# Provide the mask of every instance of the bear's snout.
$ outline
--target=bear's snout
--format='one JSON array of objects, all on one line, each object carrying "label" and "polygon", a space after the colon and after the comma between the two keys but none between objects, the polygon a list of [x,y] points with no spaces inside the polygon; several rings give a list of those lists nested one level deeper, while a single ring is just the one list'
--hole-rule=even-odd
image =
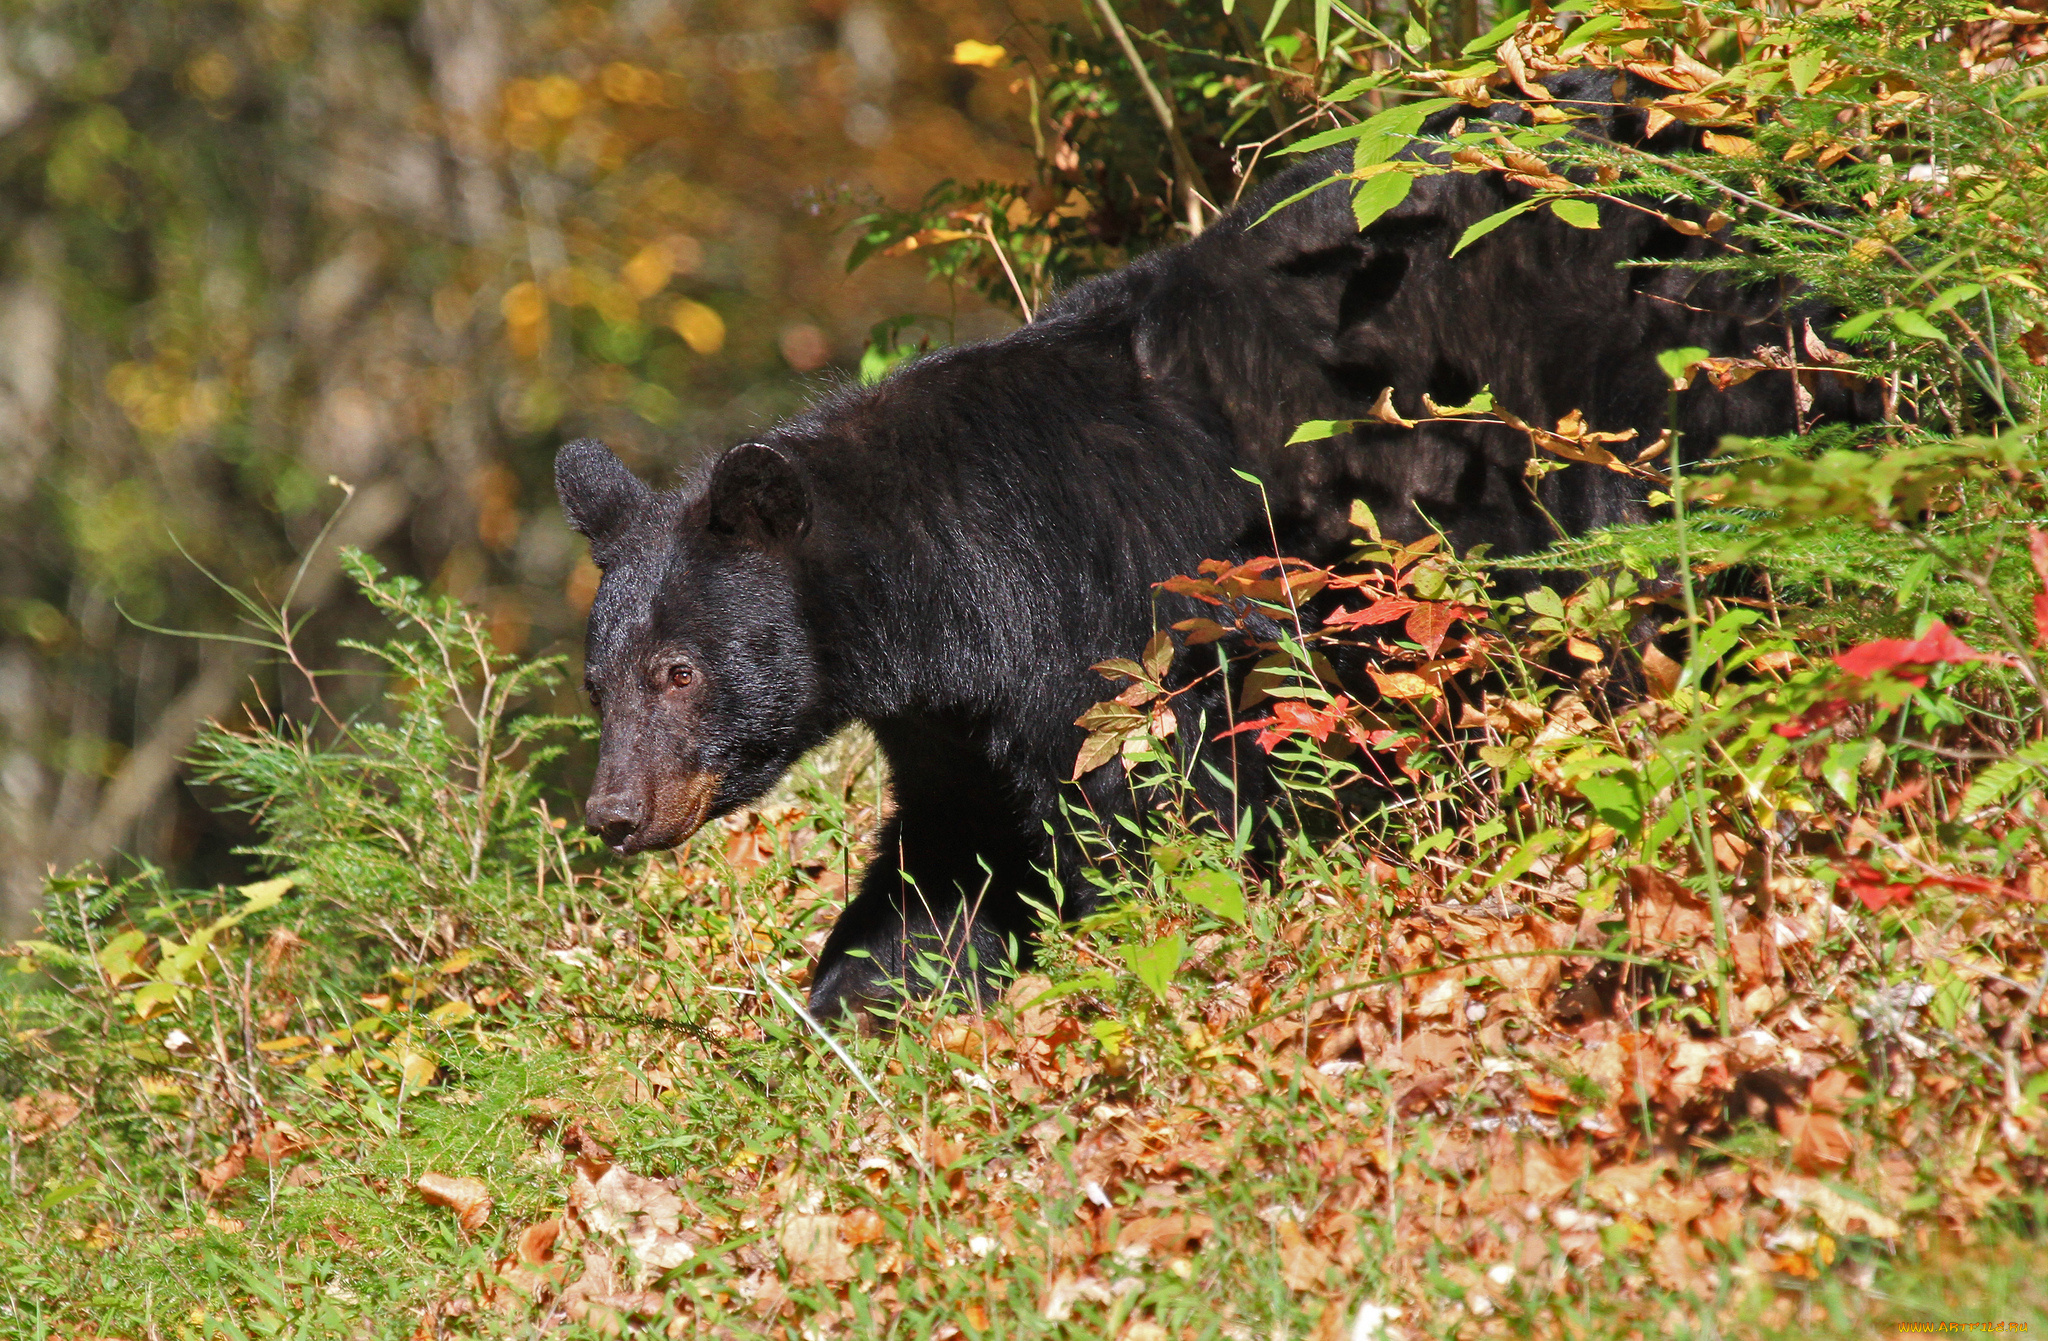
[{"label": "bear's snout", "polygon": [[603,795],[591,794],[586,804],[586,825],[589,831],[598,836],[609,847],[620,850],[646,822],[646,808],[642,798],[625,792],[614,791]]},{"label": "bear's snout", "polygon": [[666,771],[651,777],[628,777],[618,784],[608,781],[609,770],[600,765],[600,789],[595,789],[586,802],[586,827],[615,851],[627,854],[672,848],[687,840],[709,819],[720,776],[708,771]]}]

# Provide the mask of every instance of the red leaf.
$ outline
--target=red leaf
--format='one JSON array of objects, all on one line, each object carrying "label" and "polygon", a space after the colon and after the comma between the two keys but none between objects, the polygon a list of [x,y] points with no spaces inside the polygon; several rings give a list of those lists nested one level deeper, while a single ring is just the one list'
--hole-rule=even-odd
[{"label": "red leaf", "polygon": [[1396,621],[1416,610],[1420,603],[1410,598],[1401,596],[1385,596],[1364,609],[1338,611],[1325,622],[1325,628],[1348,628],[1389,623]]},{"label": "red leaf", "polygon": [[1319,743],[1325,742],[1333,732],[1345,725],[1351,705],[1346,696],[1339,696],[1325,710],[1297,700],[1282,700],[1276,703],[1272,716],[1240,724],[1219,734],[1217,739],[1258,729],[1257,744],[1269,753],[1290,734],[1307,734]]},{"label": "red leaf", "polygon": [[1418,606],[1407,618],[1405,629],[1409,638],[1423,648],[1427,655],[1435,657],[1447,632],[1458,616],[1458,607],[1444,603],[1433,603]]},{"label": "red leaf", "polygon": [[2030,556],[2035,570],[2044,590],[2033,597],[2033,610],[2037,643],[2048,647],[2048,533],[2030,526],[2028,531]]},{"label": "red leaf", "polygon": [[1889,906],[1910,902],[1924,882],[1916,879],[1905,883],[1893,883],[1889,873],[1864,861],[1855,860],[1842,872],[1839,887],[1859,900],[1872,913],[1878,912]]},{"label": "red leaf", "polygon": [[1928,886],[1941,886],[1962,893],[2028,898],[2021,890],[1989,878],[1950,872],[1930,872],[1900,880],[1897,873],[1887,871],[1861,859],[1851,860],[1841,874],[1838,887],[1854,896],[1874,913],[1894,904],[1904,904]]},{"label": "red leaf", "polygon": [[1833,724],[1845,714],[1851,705],[1849,700],[1844,698],[1832,698],[1810,707],[1797,718],[1777,725],[1773,729],[1776,734],[1788,739],[1799,739]]},{"label": "red leaf", "polygon": [[1860,678],[1869,679],[1881,672],[1887,672],[1918,687],[1926,683],[1927,675],[1916,668],[1938,665],[1988,661],[2008,665],[2013,664],[2012,658],[1981,651],[1965,643],[1941,622],[1936,620],[1919,639],[1881,639],[1852,648],[1834,658],[1841,669]]}]

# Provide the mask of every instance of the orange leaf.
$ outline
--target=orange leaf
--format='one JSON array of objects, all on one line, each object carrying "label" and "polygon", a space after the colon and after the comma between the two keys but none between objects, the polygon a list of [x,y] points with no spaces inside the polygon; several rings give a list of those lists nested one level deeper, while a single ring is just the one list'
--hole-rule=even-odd
[{"label": "orange leaf", "polygon": [[427,1203],[454,1211],[463,1230],[468,1233],[476,1233],[488,1217],[492,1204],[488,1189],[482,1180],[470,1177],[456,1177],[429,1172],[423,1175],[415,1182],[415,1188]]}]

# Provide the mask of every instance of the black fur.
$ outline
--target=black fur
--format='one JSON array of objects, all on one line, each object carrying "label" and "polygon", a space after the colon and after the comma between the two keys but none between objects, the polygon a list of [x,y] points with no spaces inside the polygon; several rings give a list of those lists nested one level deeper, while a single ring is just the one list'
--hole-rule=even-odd
[{"label": "black fur", "polygon": [[[1390,535],[1409,539],[1439,526],[1458,547],[1525,553],[1555,538],[1547,514],[1572,531],[1646,516],[1640,488],[1616,473],[1576,465],[1542,480],[1540,505],[1525,482],[1526,439],[1499,426],[1439,423],[1284,446],[1302,420],[1360,418],[1385,386],[1406,416],[1490,386],[1501,406],[1545,424],[1579,408],[1594,429],[1660,431],[1668,399],[1656,352],[1692,344],[1726,355],[1782,346],[1808,310],[1665,264],[1717,245],[1678,234],[1644,213],[1603,205],[1600,231],[1576,230],[1538,210],[1448,257],[1464,227],[1528,194],[1491,175],[1424,178],[1403,205],[1360,235],[1341,187],[1322,192],[1251,228],[1269,204],[1349,164],[1341,151],[1295,166],[1197,239],[1075,288],[1012,335],[919,358],[876,388],[838,392],[671,494],[647,492],[594,442],[565,447],[557,470],[564,506],[606,571],[590,624],[587,674],[604,723],[588,822],[623,852],[664,846],[763,793],[800,754],[855,720],[873,728],[890,765],[894,804],[869,867],[817,963],[810,1002],[821,1016],[889,997],[917,950],[943,951],[979,989],[1027,940],[1053,871],[1071,917],[1090,905],[1060,803],[1084,803],[1111,824],[1135,806],[1117,763],[1066,786],[1083,732],[1072,722],[1108,688],[1090,665],[1135,651],[1153,630],[1197,611],[1151,586],[1210,557],[1237,560],[1281,550],[1321,563],[1342,555],[1350,500],[1365,499]],[[1184,696],[1177,740],[1201,740],[1200,801],[1224,815],[1264,808],[1264,758],[1241,737],[1215,741],[1227,709],[1220,689]],[[1680,402],[1688,441],[1789,430],[1794,419],[1790,378],[1768,373],[1726,393],[1696,386]],[[1822,388],[1815,415],[1869,417],[1869,400],[1839,379]],[[1639,140],[1625,110],[1597,121],[1597,133]],[[1559,81],[1561,96],[1609,96],[1600,88]]]}]

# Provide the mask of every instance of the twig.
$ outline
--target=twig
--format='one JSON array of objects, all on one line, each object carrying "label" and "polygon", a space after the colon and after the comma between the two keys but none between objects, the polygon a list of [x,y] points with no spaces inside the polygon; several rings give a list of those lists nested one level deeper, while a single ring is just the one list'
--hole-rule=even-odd
[{"label": "twig", "polygon": [[1004,248],[998,240],[993,228],[992,217],[984,212],[980,217],[984,233],[996,255],[1019,303],[1026,325],[1033,320],[1032,306],[1026,297]]},{"label": "twig", "polygon": [[1096,0],[1097,7],[1131,65],[1165,132],[1174,162],[1178,188],[1190,233],[1198,235],[1205,227],[1200,210],[1206,202],[1200,191],[1201,177],[1176,123],[1170,106],[1156,85],[1110,0]]}]

